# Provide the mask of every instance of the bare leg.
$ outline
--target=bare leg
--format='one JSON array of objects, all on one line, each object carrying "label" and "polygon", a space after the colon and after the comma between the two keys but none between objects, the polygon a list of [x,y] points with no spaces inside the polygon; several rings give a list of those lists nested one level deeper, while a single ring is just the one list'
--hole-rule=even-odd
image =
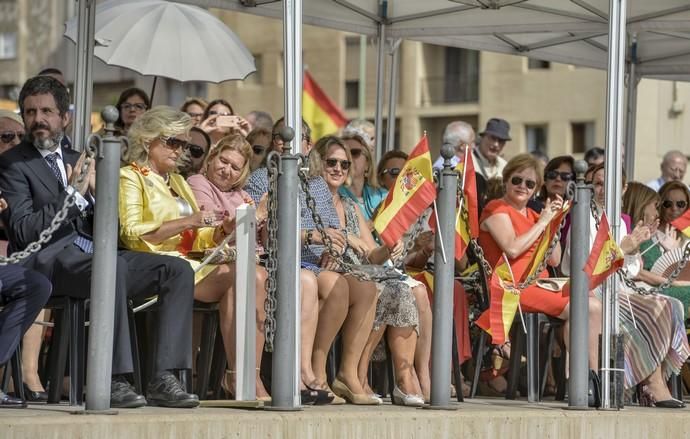
[{"label": "bare leg", "polygon": [[429,366],[431,353],[432,331],[432,312],[426,288],[422,286],[411,289],[414,295],[419,316],[419,337],[416,343],[416,348],[414,360],[415,368],[418,379],[421,386],[421,393],[426,401],[430,399],[430,371]]},{"label": "bare leg", "polygon": [[[589,351],[588,356],[589,368],[596,370],[599,366],[599,335],[601,334],[602,316],[602,306],[600,301],[595,297],[589,297]],[[564,327],[564,342],[566,350],[569,354],[569,340],[570,316],[569,311],[570,305],[569,303],[558,317],[565,320]]]},{"label": "bare leg", "polygon": [[331,271],[322,271],[317,278],[320,303],[318,323],[311,360],[312,364],[312,369],[319,384],[320,388],[325,388],[327,382],[326,369],[326,364],[329,350],[348,313],[349,301],[349,284],[343,276]]},{"label": "bare leg", "polygon": [[414,363],[415,351],[417,343],[417,335],[415,330],[411,327],[400,328],[394,327],[388,327],[388,333],[387,337],[392,357],[395,374],[396,384],[403,393],[417,395],[421,395],[422,390],[414,369]]},{"label": "bare leg", "polygon": [[300,273],[301,289],[301,355],[300,359],[301,363],[301,376],[302,384],[311,385],[316,379],[312,367],[312,354],[318,321],[318,282],[316,276],[309,270],[302,269]]},{"label": "bare leg", "polygon": [[[21,360],[22,364],[22,376],[24,381],[29,389],[35,392],[41,392],[45,391],[38,375],[38,363],[43,336],[44,331],[44,327],[40,325],[34,324],[27,331],[23,337],[22,342],[22,356]],[[42,310],[38,315],[36,320],[43,321],[47,310]],[[18,382],[14,385],[20,385]]]},{"label": "bare leg", "polygon": [[663,378],[661,371],[661,367],[657,367],[651,375],[644,380],[647,385],[648,383],[649,389],[656,401],[662,401],[672,399],[672,396]]},{"label": "bare leg", "polygon": [[362,386],[367,394],[372,394],[374,393],[370,387],[368,381],[368,374],[369,364],[374,351],[376,348],[386,330],[386,326],[383,325],[376,330],[372,330],[367,340],[358,365],[358,377]]},{"label": "bare leg", "polygon": [[338,377],[354,394],[365,394],[357,375],[358,364],[372,328],[376,308],[377,294],[375,283],[369,282],[361,282],[350,276],[346,276],[350,289],[350,307],[348,315],[342,328],[343,350]]}]

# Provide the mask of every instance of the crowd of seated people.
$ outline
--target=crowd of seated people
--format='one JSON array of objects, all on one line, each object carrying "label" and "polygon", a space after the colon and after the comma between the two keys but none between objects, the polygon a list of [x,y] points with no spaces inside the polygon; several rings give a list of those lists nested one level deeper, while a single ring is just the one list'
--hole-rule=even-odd
[{"label": "crowd of seated people", "polygon": [[[273,243],[269,241],[269,189],[268,153],[284,149],[281,131],[285,121],[258,110],[241,117],[227,100],[190,98],[179,108],[153,106],[143,89],[127,89],[118,98],[117,134],[128,137],[128,148],[122,150],[119,191],[119,230],[111,407],[132,408],[148,405],[187,408],[199,406],[199,397],[188,391],[178,377],[193,366],[193,301],[217,304],[226,368],[220,384],[227,398],[235,398],[235,299],[235,262],[231,259],[203,265],[201,259],[220,244],[234,245],[235,209],[244,203],[255,204],[257,225],[256,292],[256,399],[270,401],[270,387],[259,370],[270,367],[263,360],[267,273],[262,256]],[[303,121],[300,151],[308,156],[307,193],[300,187],[300,396],[303,404],[382,404],[388,390],[372,383],[369,374],[371,362],[389,356],[393,372],[392,403],[417,407],[430,400],[430,369],[433,296],[425,276],[433,275],[434,233],[426,224],[418,236],[407,235],[393,246],[382,245],[372,221],[405,165],[407,154],[390,150],[377,163],[374,156],[374,125],[357,120],[330,136],[312,140],[309,125]],[[20,114],[0,113],[0,179],[2,222],[9,252],[24,250],[48,226],[68,196],[77,197],[65,223],[36,255],[21,266],[0,267],[4,308],[0,313],[0,363],[6,363],[23,335],[22,365],[25,397],[31,402],[46,402],[45,385],[38,376],[43,330],[30,322],[50,318],[40,311],[50,296],[89,297],[93,248],[92,229],[96,177],[93,162],[79,179],[85,157],[62,143],[69,123],[69,94],[63,83],[47,74],[28,79],[19,96]],[[666,253],[683,249],[687,242],[670,224],[690,207],[690,192],[684,182],[686,158],[674,150],[663,157],[661,177],[647,185],[629,181],[623,188],[623,211],[620,243],[628,276],[640,286],[665,288],[654,295],[642,295],[617,280],[625,345],[625,388],[637,391],[641,405],[678,408],[685,405],[672,397],[665,382],[680,371],[690,354],[684,323],[690,300],[690,280],[675,280],[670,284],[651,268]],[[511,140],[509,122],[492,117],[477,137],[472,126],[459,120],[448,124],[441,142],[455,148],[452,166],[470,156],[475,162],[480,231],[477,241],[492,268],[505,255],[516,278],[522,278],[531,262],[537,242],[565,202],[567,185],[575,179],[573,156],[546,157],[510,152],[511,160],[503,159],[505,144]],[[132,384],[133,363],[127,318],[128,300],[158,296],[152,377],[140,395]],[[520,291],[521,311],[545,314],[563,321],[562,337],[567,353],[570,318],[568,289],[559,294],[534,284]],[[470,309],[476,304],[459,280],[454,281],[454,328],[459,344],[458,363],[465,363],[472,355]],[[592,165],[587,175],[594,192],[589,246],[593,243],[604,202],[603,150],[593,149],[585,155]],[[548,257],[542,277],[569,274],[570,216],[563,223],[561,239]],[[589,296],[589,368],[597,370],[602,308],[600,287]],[[367,282],[351,274],[346,267],[361,264],[404,266],[398,277]],[[504,366],[489,361],[490,372],[483,375],[494,392],[505,392]],[[479,257],[473,253],[456,262],[457,275],[472,272]],[[0,391],[0,407],[24,407],[24,401]],[[327,374],[328,355],[337,341],[340,346],[333,378]],[[509,341],[488,351],[505,360],[511,355]],[[458,392],[468,392],[464,382],[454,382]],[[316,212],[309,211],[307,197],[315,200]],[[323,231],[316,225],[314,212],[323,219]],[[404,250],[409,239],[414,239],[410,251]],[[444,166],[441,158],[433,166]]]}]

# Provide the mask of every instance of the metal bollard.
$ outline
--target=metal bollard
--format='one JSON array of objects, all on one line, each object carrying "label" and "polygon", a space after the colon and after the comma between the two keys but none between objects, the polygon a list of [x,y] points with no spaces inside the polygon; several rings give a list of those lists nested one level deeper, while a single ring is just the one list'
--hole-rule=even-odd
[{"label": "metal bollard", "polygon": [[[437,215],[439,223],[439,229],[435,236],[436,241],[433,307],[432,358],[431,402],[430,409],[450,409],[450,372],[452,345],[453,303],[455,255],[455,209],[457,197],[457,174],[451,166],[450,159],[455,153],[453,146],[445,145],[440,151],[444,159],[444,167],[440,174],[440,178],[437,197]],[[441,239],[445,250],[445,263],[441,249]]]},{"label": "metal bollard", "polygon": [[256,287],[255,239],[256,235],[256,211],[254,207],[247,204],[243,204],[236,209],[236,242],[237,258],[235,266],[236,278],[236,300],[235,311],[236,343],[236,401],[256,401],[256,390],[255,386],[256,370]]},{"label": "metal bollard", "polygon": [[108,106],[102,111],[102,116],[106,123],[106,136],[98,143],[96,171],[97,178],[94,223],[92,273],[90,303],[90,320],[86,386],[87,392],[86,411],[107,411],[110,407],[110,393],[112,365],[116,274],[118,234],[118,213],[119,169],[121,145],[119,138],[114,137],[114,124],[118,117],[118,111],[112,106]]},{"label": "metal bollard", "polygon": [[588,376],[589,372],[588,359],[589,345],[588,341],[589,333],[589,278],[583,270],[590,251],[590,228],[589,224],[590,216],[591,186],[584,183],[584,175],[587,169],[587,162],[579,160],[575,163],[576,181],[576,188],[571,217],[572,221],[571,232],[571,245],[570,249],[571,259],[570,273],[571,277],[570,306],[570,338],[568,406],[573,409],[588,409]]},{"label": "metal bollard", "polygon": [[290,154],[289,142],[293,140],[294,132],[290,127],[284,127],[280,133],[285,145],[281,159],[278,181],[278,254],[277,285],[277,308],[275,314],[276,328],[272,366],[272,396],[271,409],[280,410],[301,410],[301,403],[298,390],[298,322],[296,318],[299,308],[299,302],[295,300],[295,287],[298,281],[298,270],[294,267],[299,267],[298,248],[295,234],[299,229],[297,205],[298,207],[299,181],[298,172],[299,160],[297,156]]}]

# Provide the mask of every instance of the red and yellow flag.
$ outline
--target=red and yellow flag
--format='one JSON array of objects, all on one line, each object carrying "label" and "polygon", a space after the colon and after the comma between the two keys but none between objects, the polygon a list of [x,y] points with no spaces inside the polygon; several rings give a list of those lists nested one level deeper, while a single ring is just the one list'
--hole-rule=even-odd
[{"label": "red and yellow flag", "polygon": [[419,217],[425,209],[431,205],[436,196],[436,188],[433,182],[432,163],[428,145],[427,137],[424,136],[413,150],[380,208],[378,213],[374,220],[374,227],[385,244],[392,247]]},{"label": "red and yellow flag", "polygon": [[690,238],[690,209],[688,209],[679,217],[672,221],[671,220],[671,225],[681,232],[685,236]]},{"label": "red and yellow flag", "polygon": [[[477,199],[476,178],[476,174],[469,146],[465,152],[465,159],[458,163],[455,170],[462,175],[462,187],[464,202],[460,210],[458,210],[456,220],[456,235],[455,258],[458,260],[462,259],[469,245],[470,239],[479,235],[478,203]],[[467,213],[467,222],[465,219],[463,212]]]},{"label": "red and yellow flag", "polygon": [[508,338],[511,327],[517,310],[519,306],[519,291],[515,286],[515,284],[510,267],[504,255],[500,257],[494,270],[490,282],[490,301],[489,310],[481,315],[475,323],[491,335],[493,344],[503,344]]},{"label": "red and yellow flag", "polygon": [[536,247],[529,264],[522,277],[521,281],[523,281],[529,276],[534,274],[543,260],[550,245],[560,228],[564,217],[568,212],[571,206],[570,202],[565,200],[561,209],[554,217],[545,229],[540,238],[536,243]]},{"label": "red and yellow flag", "polygon": [[335,133],[347,123],[347,119],[343,113],[338,107],[318,85],[308,71],[305,71],[303,81],[302,110],[303,117],[312,130],[312,139],[316,140],[326,135]]},{"label": "red and yellow flag", "polygon": [[609,224],[605,213],[603,213],[591,252],[584,268],[585,273],[590,277],[590,290],[595,288],[605,280],[609,276],[623,266],[624,260],[624,255],[620,248],[611,235]]}]

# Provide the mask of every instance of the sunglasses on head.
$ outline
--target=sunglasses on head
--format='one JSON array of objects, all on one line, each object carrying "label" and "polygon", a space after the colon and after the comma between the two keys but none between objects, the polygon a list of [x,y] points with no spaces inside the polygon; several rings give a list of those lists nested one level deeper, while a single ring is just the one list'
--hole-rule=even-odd
[{"label": "sunglasses on head", "polygon": [[341,169],[345,171],[349,169],[351,164],[352,163],[348,160],[339,160],[334,158],[330,158],[324,160],[326,164],[327,168],[334,168],[339,164],[340,164]]},{"label": "sunglasses on head", "polygon": [[527,179],[523,179],[522,177],[518,176],[513,176],[510,181],[512,185],[516,186],[520,186],[524,181],[526,187],[531,190],[535,188],[536,186],[536,181]]},{"label": "sunglasses on head", "polygon": [[15,137],[21,139],[24,135],[24,133],[20,132],[7,131],[5,132],[0,133],[0,140],[4,143],[9,143],[13,141],[14,141]]},{"label": "sunglasses on head", "polygon": [[[678,200],[680,201],[675,201],[675,206],[679,209],[685,209],[687,206],[687,202],[683,200]],[[673,207],[674,203],[672,200],[664,200],[662,204],[662,207],[667,209]]]},{"label": "sunglasses on head", "polygon": [[554,180],[559,177],[563,181],[571,181],[573,178],[573,174],[569,172],[560,172],[553,170],[549,171],[545,174],[546,179],[550,180]]},{"label": "sunglasses on head", "polygon": [[204,148],[200,146],[195,144],[187,143],[186,147],[192,157],[197,159],[203,157],[205,152]]},{"label": "sunglasses on head", "polygon": [[266,148],[265,146],[261,145],[253,145],[252,148],[253,152],[257,155],[261,155],[265,152]]},{"label": "sunglasses on head", "polygon": [[393,177],[397,177],[400,174],[401,170],[400,168],[386,168],[388,169],[383,169],[381,172],[382,175],[384,175],[388,174]]},{"label": "sunglasses on head", "polygon": [[[188,144],[188,142],[184,140],[173,137],[160,137],[164,144],[167,148],[174,151],[186,148]],[[202,154],[203,156],[203,151]]]}]

